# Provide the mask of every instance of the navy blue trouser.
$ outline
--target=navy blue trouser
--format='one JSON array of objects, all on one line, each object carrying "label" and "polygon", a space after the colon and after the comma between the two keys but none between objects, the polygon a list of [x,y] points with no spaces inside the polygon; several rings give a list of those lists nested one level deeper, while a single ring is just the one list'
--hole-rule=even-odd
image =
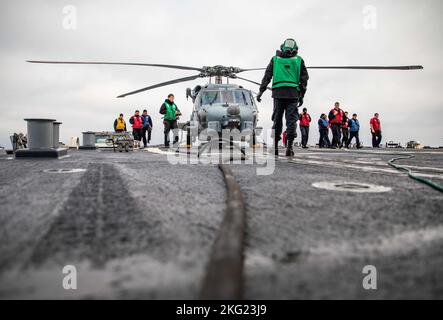
[{"label": "navy blue trouser", "polygon": [[308,142],[309,134],[309,126],[300,126],[301,138],[301,143],[303,147],[306,147]]},{"label": "navy blue trouser", "polygon": [[339,146],[340,148],[341,140],[341,131],[342,133],[341,123],[332,123],[331,125],[331,129],[333,136],[332,143],[332,147],[338,148]]},{"label": "navy blue trouser", "polygon": [[[146,148],[148,142],[149,143],[150,143],[151,137],[151,129],[149,128],[145,128],[145,126],[142,130],[142,137],[143,143]],[[147,139],[146,137],[146,133],[148,137]]]},{"label": "navy blue trouser", "polygon": [[361,147],[360,146],[359,133],[359,131],[351,131],[350,134],[349,138],[346,144],[347,149],[348,148],[353,138],[355,137],[356,141],[357,148]]},{"label": "navy blue trouser", "polygon": [[320,132],[319,147],[325,147],[329,148],[331,144],[328,134],[329,134],[329,129],[327,128],[323,129],[320,129],[319,132]]},{"label": "navy blue trouser", "polygon": [[286,127],[288,146],[292,143],[295,138],[296,124],[298,117],[298,99],[280,99],[274,98],[274,110],[272,118],[274,122],[273,128],[275,131],[275,136],[280,137],[282,133],[283,121],[283,114],[285,114],[286,123]]},{"label": "navy blue trouser", "polygon": [[178,142],[179,138],[178,134],[173,130],[178,128],[177,120],[165,120],[163,121],[164,127],[164,142],[165,146],[169,146],[170,143],[169,136],[170,131],[172,130],[174,135],[174,142],[172,143],[176,144]]},{"label": "navy blue trouser", "polygon": [[349,138],[349,128],[342,128],[342,143],[341,141],[342,146],[346,146],[347,142]]},{"label": "navy blue trouser", "polygon": [[379,147],[380,143],[381,143],[382,137],[381,131],[377,131],[374,133],[373,131],[372,136],[372,144],[373,148]]}]

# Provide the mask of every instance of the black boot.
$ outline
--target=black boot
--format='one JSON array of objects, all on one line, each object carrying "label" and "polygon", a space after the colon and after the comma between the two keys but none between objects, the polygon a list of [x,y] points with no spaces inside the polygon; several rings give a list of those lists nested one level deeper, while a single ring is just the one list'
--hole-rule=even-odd
[{"label": "black boot", "polygon": [[277,156],[279,155],[278,144],[280,139],[279,135],[278,137],[275,137],[274,140],[274,155]]},{"label": "black boot", "polygon": [[293,141],[288,141],[287,145],[286,154],[287,157],[291,157],[294,156],[293,145]]},{"label": "black boot", "polygon": [[288,146],[286,150],[286,155],[287,157],[291,157],[294,156],[294,152],[292,147]]}]

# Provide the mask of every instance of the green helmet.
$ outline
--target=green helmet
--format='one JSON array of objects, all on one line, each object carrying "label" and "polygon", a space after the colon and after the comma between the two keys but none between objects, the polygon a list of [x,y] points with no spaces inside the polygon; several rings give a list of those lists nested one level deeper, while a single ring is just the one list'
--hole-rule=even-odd
[{"label": "green helmet", "polygon": [[295,40],[291,38],[289,38],[285,40],[281,46],[281,51],[282,51],[289,54],[297,54],[298,50],[298,48],[297,44]]}]

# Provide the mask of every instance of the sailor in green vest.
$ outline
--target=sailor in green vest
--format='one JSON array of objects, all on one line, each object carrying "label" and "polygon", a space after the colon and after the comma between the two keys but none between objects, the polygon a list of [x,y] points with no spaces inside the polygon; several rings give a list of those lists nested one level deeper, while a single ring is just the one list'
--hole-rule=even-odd
[{"label": "sailor in green vest", "polygon": [[285,114],[286,121],[287,145],[286,156],[293,156],[293,143],[296,136],[296,122],[298,119],[298,107],[303,104],[303,98],[305,94],[309,77],[304,61],[298,54],[298,47],[295,39],[286,39],[268,65],[260,87],[260,90],[257,96],[257,101],[261,103],[261,97],[266,90],[268,85],[272,81],[272,96],[274,100],[274,108],[272,118],[273,122],[274,136],[275,155],[278,155],[278,142],[281,138],[283,123],[283,114]]},{"label": "sailor in green vest", "polygon": [[163,119],[164,129],[164,144],[166,148],[169,148],[169,134],[172,129],[174,136],[174,144],[178,143],[178,139],[179,139],[177,130],[178,128],[177,122],[178,118],[181,114],[180,110],[179,110],[174,102],[174,95],[169,93],[168,97],[162,105],[160,109],[160,114],[164,115]]}]

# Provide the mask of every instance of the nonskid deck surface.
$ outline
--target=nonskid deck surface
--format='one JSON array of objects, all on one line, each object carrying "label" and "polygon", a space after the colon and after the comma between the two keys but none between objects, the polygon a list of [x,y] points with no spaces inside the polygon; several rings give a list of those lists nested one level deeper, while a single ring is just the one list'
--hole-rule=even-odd
[{"label": "nonskid deck surface", "polygon": [[[118,154],[108,151],[69,151],[69,157],[58,160],[44,160],[12,159],[8,156],[0,156],[0,298],[198,298],[209,258],[226,209],[226,184],[216,163],[171,163],[173,150],[149,149]],[[233,163],[230,167],[241,189],[246,207],[244,282],[243,297],[251,298],[443,298],[443,276],[440,271],[443,260],[443,194],[411,179],[386,164],[388,160],[399,155],[414,154],[416,158],[398,161],[420,175],[443,185],[443,151],[384,150],[339,151],[314,149],[306,150],[296,149],[294,158],[279,157],[272,165],[267,154],[258,154],[258,162]],[[62,267],[69,264],[77,266],[79,289],[68,291],[62,288]],[[362,288],[362,267],[373,264],[378,270],[378,290],[367,291]],[[368,192],[361,184],[383,187],[384,192]],[[322,189],[328,184],[344,186],[345,190]],[[273,168],[272,173],[258,174],[257,167]],[[62,169],[83,169],[70,172]]]}]

